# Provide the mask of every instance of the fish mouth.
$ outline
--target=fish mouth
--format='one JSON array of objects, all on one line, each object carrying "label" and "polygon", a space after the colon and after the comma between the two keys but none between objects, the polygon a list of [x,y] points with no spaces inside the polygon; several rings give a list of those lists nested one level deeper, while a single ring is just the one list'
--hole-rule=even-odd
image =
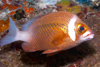
[{"label": "fish mouth", "polygon": [[80,38],[81,42],[87,41],[93,39],[94,37],[94,35],[92,31],[87,31],[87,32],[83,34]]},{"label": "fish mouth", "polygon": [[94,34],[88,34],[89,35],[85,36],[86,39],[90,39],[89,40],[94,38]]},{"label": "fish mouth", "polygon": [[89,33],[82,38],[85,38],[86,40],[90,40],[94,38],[94,36],[93,32],[91,32]]}]

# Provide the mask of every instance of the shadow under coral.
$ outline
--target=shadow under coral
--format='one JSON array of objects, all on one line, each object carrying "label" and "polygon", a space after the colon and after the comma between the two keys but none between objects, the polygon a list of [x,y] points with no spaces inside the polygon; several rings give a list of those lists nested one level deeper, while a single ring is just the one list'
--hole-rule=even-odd
[{"label": "shadow under coral", "polygon": [[89,43],[85,42],[80,45],[71,49],[64,51],[61,52],[55,55],[49,57],[45,57],[47,56],[45,55],[40,54],[43,52],[41,51],[42,52],[38,51],[37,52],[33,52],[29,53],[31,52],[26,52],[22,51],[21,54],[21,59],[20,60],[25,64],[31,65],[44,64],[48,67],[57,67],[65,65],[69,63],[77,61],[77,60],[85,58],[87,55],[91,55],[96,52],[93,48],[93,47],[89,45],[87,44]]}]

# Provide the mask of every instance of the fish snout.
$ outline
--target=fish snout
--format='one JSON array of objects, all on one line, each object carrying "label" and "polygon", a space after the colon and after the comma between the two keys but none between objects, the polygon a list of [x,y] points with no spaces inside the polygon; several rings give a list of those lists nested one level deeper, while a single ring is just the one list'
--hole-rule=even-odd
[{"label": "fish snout", "polygon": [[80,37],[81,41],[85,41],[90,40],[94,38],[94,34],[93,31],[87,31]]}]

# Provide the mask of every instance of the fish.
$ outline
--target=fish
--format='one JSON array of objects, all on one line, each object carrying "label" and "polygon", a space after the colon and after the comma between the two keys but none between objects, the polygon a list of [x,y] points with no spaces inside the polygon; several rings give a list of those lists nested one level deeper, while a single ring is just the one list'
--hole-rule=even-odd
[{"label": "fish", "polygon": [[93,32],[86,23],[85,23],[76,15],[70,12],[64,11],[60,11],[58,12],[54,12],[43,16],[38,18],[32,19],[27,22],[23,25],[21,29],[19,30],[14,23],[14,22],[11,17],[9,17],[10,21],[8,22],[10,22],[9,27],[9,31],[7,35],[0,40],[0,45],[2,46],[13,42],[16,41],[21,40],[19,41],[24,41],[21,45],[24,51],[27,52],[43,51],[42,54],[51,54],[52,56],[53,52],[55,54],[59,52],[60,51],[62,51],[67,50],[79,45],[80,43],[90,40],[94,38],[94,34]]}]

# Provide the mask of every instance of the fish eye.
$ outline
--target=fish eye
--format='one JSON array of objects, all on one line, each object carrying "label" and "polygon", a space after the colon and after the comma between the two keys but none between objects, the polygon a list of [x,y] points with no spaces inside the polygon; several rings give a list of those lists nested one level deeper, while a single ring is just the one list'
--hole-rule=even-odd
[{"label": "fish eye", "polygon": [[82,32],[84,29],[84,27],[81,26],[80,29]]},{"label": "fish eye", "polygon": [[81,35],[82,34],[86,31],[86,29],[85,25],[81,24],[78,24],[78,31]]}]

